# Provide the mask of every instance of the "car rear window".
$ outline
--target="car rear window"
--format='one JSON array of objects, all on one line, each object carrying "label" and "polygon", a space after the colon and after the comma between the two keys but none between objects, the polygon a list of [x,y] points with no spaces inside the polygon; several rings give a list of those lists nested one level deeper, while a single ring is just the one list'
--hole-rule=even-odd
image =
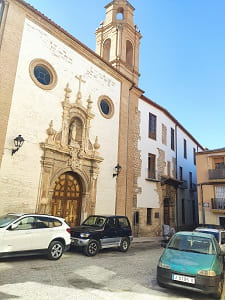
[{"label": "car rear window", "polygon": [[199,229],[196,231],[204,233],[211,234],[216,238],[217,242],[219,242],[219,232],[212,231],[208,230],[210,231],[204,230]]},{"label": "car rear window", "polygon": [[39,228],[49,228],[58,227],[62,225],[62,224],[58,219],[46,217],[44,217],[40,216],[36,218],[36,227]]},{"label": "car rear window", "polygon": [[127,218],[119,217],[118,219],[118,223],[120,227],[125,228],[129,227],[129,223]]},{"label": "car rear window", "polygon": [[176,235],[171,241],[168,246],[169,249],[172,249],[187,252],[191,252],[205,254],[216,254],[215,251],[214,245],[212,241],[212,239],[199,236],[187,235]]}]

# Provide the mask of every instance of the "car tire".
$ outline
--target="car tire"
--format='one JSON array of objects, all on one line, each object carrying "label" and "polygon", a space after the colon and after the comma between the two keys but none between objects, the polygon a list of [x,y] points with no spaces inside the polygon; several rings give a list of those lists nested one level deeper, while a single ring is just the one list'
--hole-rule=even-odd
[{"label": "car tire", "polygon": [[158,280],[157,278],[157,283],[159,286],[160,287],[165,288],[166,286],[166,285],[158,281]]},{"label": "car tire", "polygon": [[83,250],[85,255],[88,256],[94,256],[98,253],[100,248],[99,243],[98,241],[94,240],[90,240],[90,241],[87,246],[85,246]]},{"label": "car tire", "polygon": [[221,277],[221,281],[220,279],[217,289],[217,292],[213,295],[215,299],[221,299],[221,297],[223,290],[223,281],[224,283],[223,278],[223,274]]},{"label": "car tire", "polygon": [[62,255],[64,251],[64,245],[59,241],[52,241],[49,246],[48,249],[48,253],[47,255],[48,259],[52,260],[56,260],[60,258]]},{"label": "car tire", "polygon": [[129,248],[130,244],[130,242],[129,238],[122,238],[120,243],[119,250],[122,252],[127,252]]}]

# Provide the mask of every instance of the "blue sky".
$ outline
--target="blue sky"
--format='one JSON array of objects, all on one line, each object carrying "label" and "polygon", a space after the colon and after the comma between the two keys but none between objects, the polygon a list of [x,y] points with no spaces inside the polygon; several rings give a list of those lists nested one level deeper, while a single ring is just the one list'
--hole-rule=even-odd
[{"label": "blue sky", "polygon": [[[140,76],[139,87],[145,91],[145,95],[165,108],[198,140],[200,144],[210,149],[225,147],[225,0],[130,0],[129,2],[135,7],[134,20],[141,32],[142,36],[140,51]],[[95,50],[95,30],[105,18],[105,6],[111,0],[85,0],[81,1],[73,0],[26,0],[33,6],[93,50]]]}]

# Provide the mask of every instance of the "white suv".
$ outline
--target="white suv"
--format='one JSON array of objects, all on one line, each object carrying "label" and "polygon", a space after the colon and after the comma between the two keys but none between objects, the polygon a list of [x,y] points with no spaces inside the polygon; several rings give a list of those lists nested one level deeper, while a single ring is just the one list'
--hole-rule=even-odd
[{"label": "white suv", "polygon": [[59,259],[62,256],[63,252],[69,248],[71,243],[70,228],[64,219],[58,217],[38,214],[8,214],[0,217],[0,257],[17,256],[37,254],[47,254],[48,259],[55,260]]}]

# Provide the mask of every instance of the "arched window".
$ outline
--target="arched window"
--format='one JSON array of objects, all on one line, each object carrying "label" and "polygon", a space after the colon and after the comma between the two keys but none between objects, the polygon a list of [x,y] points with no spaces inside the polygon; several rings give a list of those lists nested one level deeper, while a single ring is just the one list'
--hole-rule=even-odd
[{"label": "arched window", "polygon": [[110,53],[111,45],[111,41],[112,40],[108,39],[104,42],[103,47],[103,58],[108,61],[110,60]]},{"label": "arched window", "polygon": [[131,67],[133,64],[133,47],[130,41],[127,40],[126,43],[126,63]]},{"label": "arched window", "polygon": [[124,9],[122,8],[118,8],[116,18],[118,20],[123,20],[124,18]]}]

